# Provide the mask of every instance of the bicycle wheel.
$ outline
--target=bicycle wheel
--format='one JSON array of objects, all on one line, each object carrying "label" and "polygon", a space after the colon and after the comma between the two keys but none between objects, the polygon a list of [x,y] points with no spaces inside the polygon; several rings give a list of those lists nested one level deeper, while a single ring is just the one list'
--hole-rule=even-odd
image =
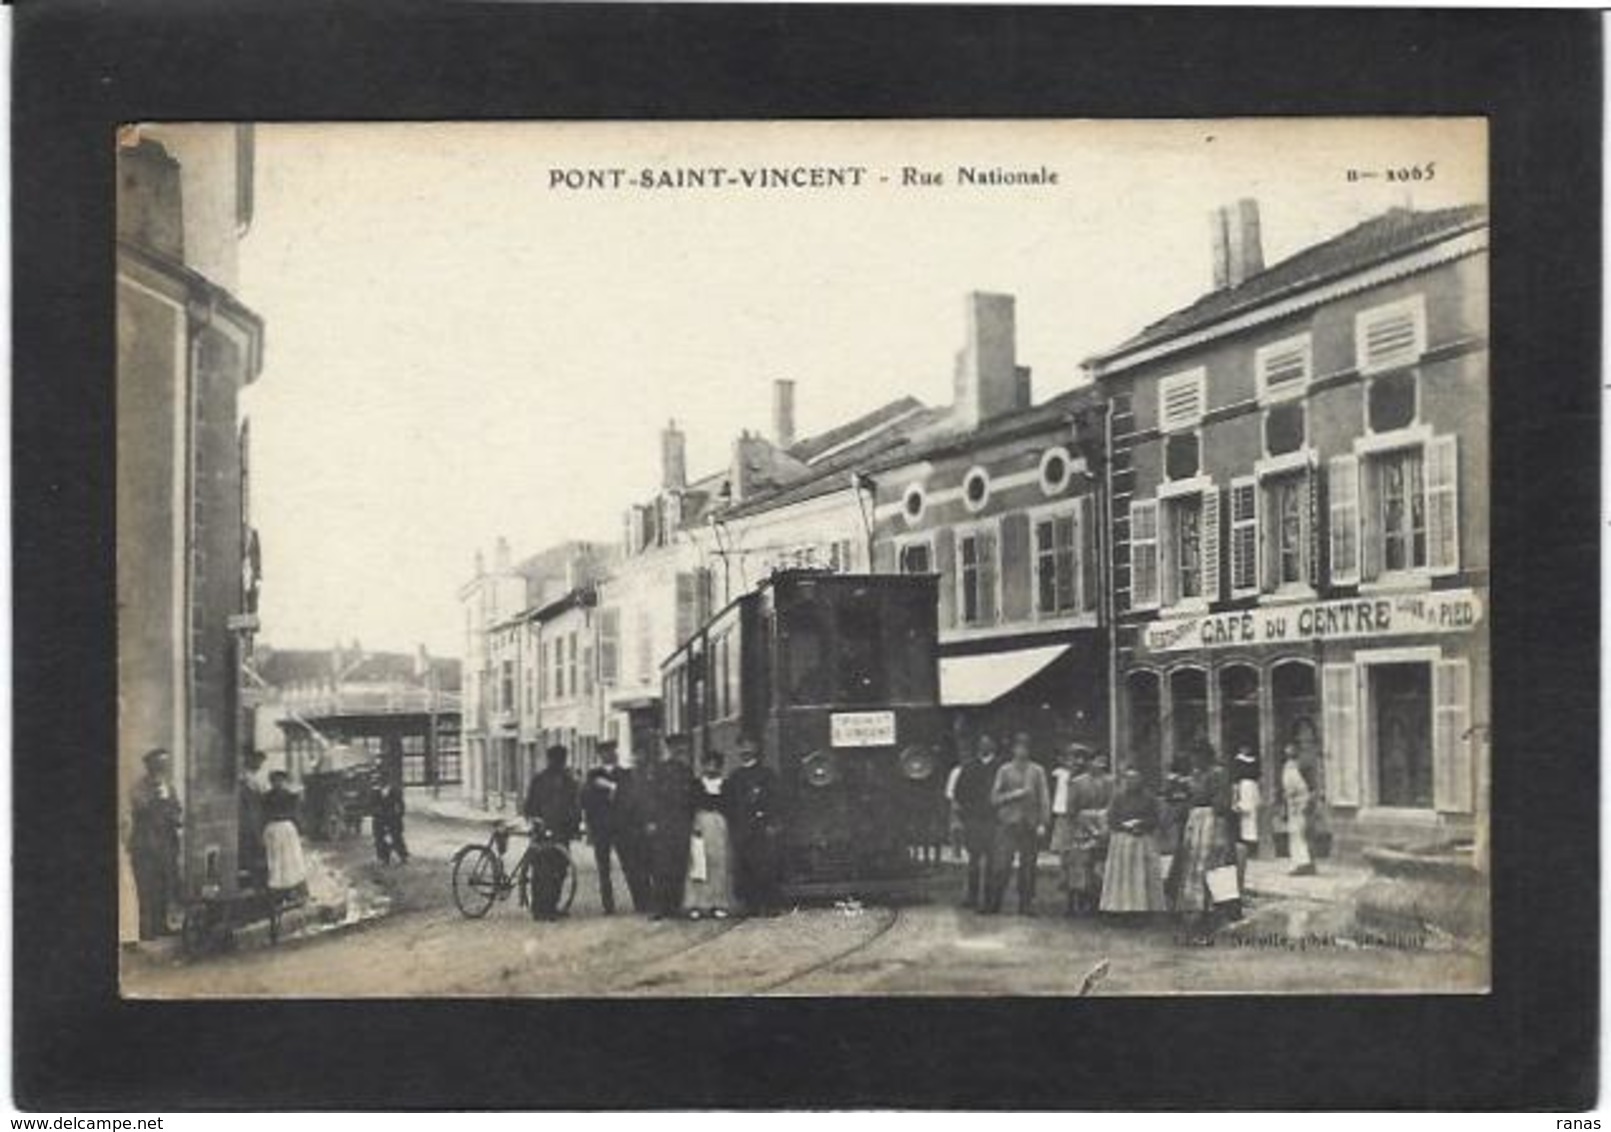
[{"label": "bicycle wheel", "polygon": [[502,893],[504,885],[500,858],[483,845],[470,845],[458,850],[452,861],[452,887],[455,903],[462,915],[471,919],[483,918]]}]

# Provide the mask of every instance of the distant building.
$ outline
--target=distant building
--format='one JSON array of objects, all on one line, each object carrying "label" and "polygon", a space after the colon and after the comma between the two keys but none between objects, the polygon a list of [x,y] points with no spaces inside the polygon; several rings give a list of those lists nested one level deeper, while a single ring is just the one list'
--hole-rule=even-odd
[{"label": "distant building", "polygon": [[1214,290],[1086,363],[1112,404],[1116,656],[1122,757],[1151,776],[1205,742],[1222,749],[1246,744],[1263,754],[1266,787],[1274,790],[1279,752],[1289,742],[1322,765],[1327,808],[1344,841],[1468,836],[1481,787],[1489,695],[1488,220],[1481,208],[1388,212],[1265,268],[1255,204],[1244,200],[1213,215]]},{"label": "distant building", "polygon": [[389,779],[409,788],[459,787],[463,774],[461,727],[460,661],[427,657],[423,649],[413,653],[364,651],[355,641],[350,647],[318,650],[260,648],[247,669],[258,688],[257,743],[268,757],[268,766],[287,770],[295,781],[320,768],[330,745],[350,746],[376,759]]},{"label": "distant building", "polygon": [[[252,726],[239,684],[238,661],[250,652],[258,584],[256,540],[248,518],[247,434],[238,395],[261,372],[264,324],[235,297],[237,245],[251,222],[253,142],[250,126],[192,124],[129,127],[120,132],[117,159],[116,295],[117,311],[117,575],[119,720],[118,797],[124,813],[148,748],[166,747],[172,754],[176,788],[185,807],[181,867],[186,895],[233,892],[236,881],[237,768]],[[132,878],[123,859],[120,935],[134,938]]]}]

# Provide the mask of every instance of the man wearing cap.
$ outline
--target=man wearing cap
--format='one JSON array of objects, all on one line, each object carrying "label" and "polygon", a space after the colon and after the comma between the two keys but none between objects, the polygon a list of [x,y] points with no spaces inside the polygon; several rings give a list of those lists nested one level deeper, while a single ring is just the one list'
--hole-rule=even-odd
[{"label": "man wearing cap", "polygon": [[779,884],[780,878],[779,841],[781,830],[777,779],[773,771],[760,761],[760,748],[752,738],[745,736],[737,744],[740,766],[729,775],[723,790],[731,825],[730,833],[735,860],[734,881],[735,895],[748,913],[765,915],[775,911],[780,903]]},{"label": "man wearing cap", "polygon": [[[580,824],[579,787],[574,775],[567,769],[568,751],[562,744],[547,748],[545,769],[534,775],[529,786],[522,812],[527,819],[542,826],[541,836],[563,844],[576,839]],[[535,919],[555,919],[559,916],[558,906],[564,875],[564,865],[549,854],[538,855],[531,872],[530,912]]]},{"label": "man wearing cap", "polygon": [[631,770],[620,766],[616,741],[606,740],[598,746],[600,764],[588,771],[582,790],[581,802],[597,867],[601,904],[606,915],[613,914],[615,907],[611,860],[612,852],[619,858],[634,909],[640,911],[648,910],[648,899],[637,828],[635,786]]},{"label": "man wearing cap", "polygon": [[646,849],[649,878],[649,906],[655,920],[676,917],[680,911],[688,867],[693,826],[696,779],[686,756],[687,742],[681,736],[664,739],[663,760],[647,768],[641,794],[644,845]]},{"label": "man wearing cap", "polygon": [[145,775],[134,787],[131,802],[131,822],[129,849],[134,874],[139,908],[139,938],[148,941],[169,933],[167,918],[170,901],[176,897],[179,885],[179,856],[182,809],[171,779],[171,759],[167,750],[155,747],[144,755]]}]

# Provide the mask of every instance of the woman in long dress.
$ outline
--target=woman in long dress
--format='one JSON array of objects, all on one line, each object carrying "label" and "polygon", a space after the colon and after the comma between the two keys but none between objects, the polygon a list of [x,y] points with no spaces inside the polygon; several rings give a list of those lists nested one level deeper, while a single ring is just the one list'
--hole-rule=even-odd
[{"label": "woman in long dress", "polygon": [[270,776],[270,788],[263,800],[264,825],[263,840],[267,864],[267,885],[271,892],[283,895],[306,885],[307,875],[297,822],[298,796],[288,788],[289,776],[285,771],[275,771]]},{"label": "woman in long dress", "polygon": [[1103,913],[1124,914],[1150,914],[1166,911],[1156,839],[1160,815],[1157,800],[1145,784],[1139,771],[1130,766],[1123,773],[1120,786],[1107,812],[1109,839],[1099,908]]},{"label": "woman in long dress", "polygon": [[722,755],[711,751],[703,760],[701,774],[692,787],[694,816],[689,869],[685,885],[683,905],[689,919],[708,917],[726,919],[733,902],[730,868],[730,842],[723,793]]},{"label": "woman in long dress", "polygon": [[1083,914],[1095,910],[1101,896],[1109,837],[1108,809],[1114,799],[1114,784],[1108,769],[1107,755],[1098,752],[1092,756],[1084,773],[1076,777],[1071,785],[1070,808],[1073,814],[1074,831],[1068,856],[1072,913]]},{"label": "woman in long dress", "polygon": [[1230,783],[1211,746],[1205,745],[1200,750],[1192,776],[1188,811],[1181,835],[1180,849],[1171,869],[1173,883],[1171,894],[1176,912],[1186,919],[1207,919],[1215,908],[1207,884],[1207,871],[1224,863],[1232,856],[1228,822],[1231,815]]}]

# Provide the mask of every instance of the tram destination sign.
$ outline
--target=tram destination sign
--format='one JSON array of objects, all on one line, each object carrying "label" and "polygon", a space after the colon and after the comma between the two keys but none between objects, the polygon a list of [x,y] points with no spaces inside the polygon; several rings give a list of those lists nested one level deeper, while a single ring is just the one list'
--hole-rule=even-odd
[{"label": "tram destination sign", "polygon": [[1143,627],[1144,649],[1155,653],[1277,644],[1316,640],[1348,640],[1436,633],[1463,633],[1478,626],[1483,614],[1482,599],[1471,589],[1362,597],[1324,602],[1311,602],[1167,619]]},{"label": "tram destination sign", "polygon": [[835,712],[830,716],[831,742],[832,747],[869,747],[893,745],[896,741],[895,713],[891,711],[869,711],[865,712]]}]

